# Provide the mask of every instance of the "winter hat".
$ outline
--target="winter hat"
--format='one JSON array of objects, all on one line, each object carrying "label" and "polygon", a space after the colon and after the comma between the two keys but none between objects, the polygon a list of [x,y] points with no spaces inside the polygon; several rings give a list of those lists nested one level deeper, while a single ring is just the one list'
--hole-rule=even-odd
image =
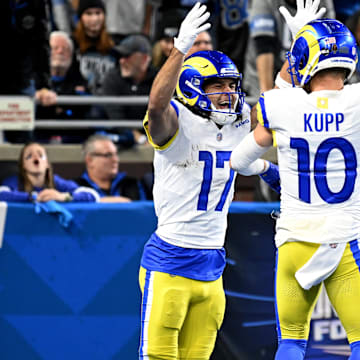
[{"label": "winter hat", "polygon": [[105,6],[102,0],[80,0],[79,3],[77,13],[78,17],[80,18],[84,11],[85,11],[90,8],[101,8],[105,13]]}]

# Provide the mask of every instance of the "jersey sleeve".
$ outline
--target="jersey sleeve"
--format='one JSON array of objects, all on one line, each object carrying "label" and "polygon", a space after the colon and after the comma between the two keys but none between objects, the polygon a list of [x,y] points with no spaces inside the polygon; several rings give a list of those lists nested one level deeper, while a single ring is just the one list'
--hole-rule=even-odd
[{"label": "jersey sleeve", "polygon": [[304,90],[301,88],[285,88],[283,89],[274,89],[264,92],[260,97],[256,106],[257,114],[257,118],[260,124],[269,129],[277,131],[286,127],[291,118],[293,111],[297,111],[296,105],[294,105],[294,99],[298,98],[303,96]]},{"label": "jersey sleeve", "polygon": [[5,186],[0,186],[0,201],[11,202],[30,202],[30,198],[29,193],[23,191],[11,190],[9,187]]},{"label": "jersey sleeve", "polygon": [[[154,143],[150,134],[148,126],[149,125],[148,112],[146,112],[143,122],[143,126],[145,130],[149,143],[152,145],[155,150],[164,150],[168,148],[172,143],[177,136],[178,134],[178,129],[176,132],[167,142],[167,143],[161,146],[158,145]],[[175,101],[171,100],[170,104],[175,110],[178,117],[179,117],[179,109]]]},{"label": "jersey sleeve", "polygon": [[269,120],[267,115],[267,111],[265,103],[265,96],[266,95],[262,94],[261,95],[256,106],[257,114],[257,118],[260,124],[266,128],[270,128]]}]

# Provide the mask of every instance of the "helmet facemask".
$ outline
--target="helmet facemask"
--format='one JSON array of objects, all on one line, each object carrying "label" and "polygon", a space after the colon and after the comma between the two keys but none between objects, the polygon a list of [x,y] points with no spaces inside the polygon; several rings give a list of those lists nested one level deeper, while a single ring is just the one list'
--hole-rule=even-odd
[{"label": "helmet facemask", "polygon": [[[245,95],[241,90],[241,83],[242,75],[239,73],[234,64],[226,55],[216,51],[203,51],[194,54],[185,61],[182,72],[180,75],[177,91],[178,99],[182,102],[194,112],[206,117],[210,119],[220,126],[234,122],[241,116]],[[235,90],[230,92],[213,92],[209,93],[205,92],[205,88],[209,81],[216,82],[217,79],[232,79],[236,82]],[[227,98],[224,102],[227,102],[228,108],[218,108],[210,101],[210,96],[226,94]]]},{"label": "helmet facemask", "polygon": [[[236,77],[222,77],[214,76],[216,77],[206,78],[202,79],[201,92],[202,97],[207,100],[199,101],[198,107],[205,112],[209,112],[208,117],[213,121],[219,125],[224,125],[229,124],[237,120],[241,113],[244,101],[245,94],[241,91],[241,76],[240,74]],[[216,82],[216,79],[232,79],[236,82],[235,91],[225,92],[205,92],[205,89],[209,82]],[[226,104],[227,108],[217,108],[215,104],[211,100],[211,96],[218,96],[224,94],[223,100]]]}]

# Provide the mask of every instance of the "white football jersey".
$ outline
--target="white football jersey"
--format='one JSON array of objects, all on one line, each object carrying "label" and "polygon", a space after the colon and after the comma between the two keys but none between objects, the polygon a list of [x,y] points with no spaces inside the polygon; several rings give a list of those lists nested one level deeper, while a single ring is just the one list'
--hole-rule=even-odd
[{"label": "white football jersey", "polygon": [[196,115],[178,101],[172,101],[178,113],[179,129],[175,136],[164,146],[155,150],[154,161],[154,171],[155,175],[153,192],[155,209],[158,220],[157,235],[169,243],[180,247],[212,249],[220,248],[224,245],[228,208],[233,198],[235,173],[229,166],[230,153],[234,148],[250,130],[250,106],[245,104],[242,119],[219,129],[213,121]]},{"label": "white football jersey", "polygon": [[261,97],[257,106],[259,121],[266,127],[276,131],[274,136],[278,149],[278,159],[281,182],[281,213],[277,223],[276,243],[279,247],[284,241],[297,240],[321,243],[344,242],[358,238],[360,222],[360,196],[359,181],[360,151],[360,84],[346,85],[342,91],[318,91],[308,94],[302,88],[279,89],[268,91]]}]

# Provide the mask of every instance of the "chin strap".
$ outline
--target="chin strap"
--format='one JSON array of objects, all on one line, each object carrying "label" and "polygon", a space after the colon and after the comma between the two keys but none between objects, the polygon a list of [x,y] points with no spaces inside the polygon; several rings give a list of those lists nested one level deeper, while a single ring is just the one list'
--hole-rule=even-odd
[{"label": "chin strap", "polygon": [[211,112],[210,119],[219,125],[224,125],[229,124],[235,121],[238,117],[238,115],[236,114],[229,114],[218,112]]},{"label": "chin strap", "polygon": [[[210,119],[212,120],[219,125],[225,125],[233,122],[237,120],[238,116],[238,114],[232,113],[230,113],[230,111],[236,111],[231,108],[229,108],[229,112],[228,112],[218,110],[211,102],[211,108],[213,111],[211,112]],[[237,101],[234,107],[236,110]]]}]

